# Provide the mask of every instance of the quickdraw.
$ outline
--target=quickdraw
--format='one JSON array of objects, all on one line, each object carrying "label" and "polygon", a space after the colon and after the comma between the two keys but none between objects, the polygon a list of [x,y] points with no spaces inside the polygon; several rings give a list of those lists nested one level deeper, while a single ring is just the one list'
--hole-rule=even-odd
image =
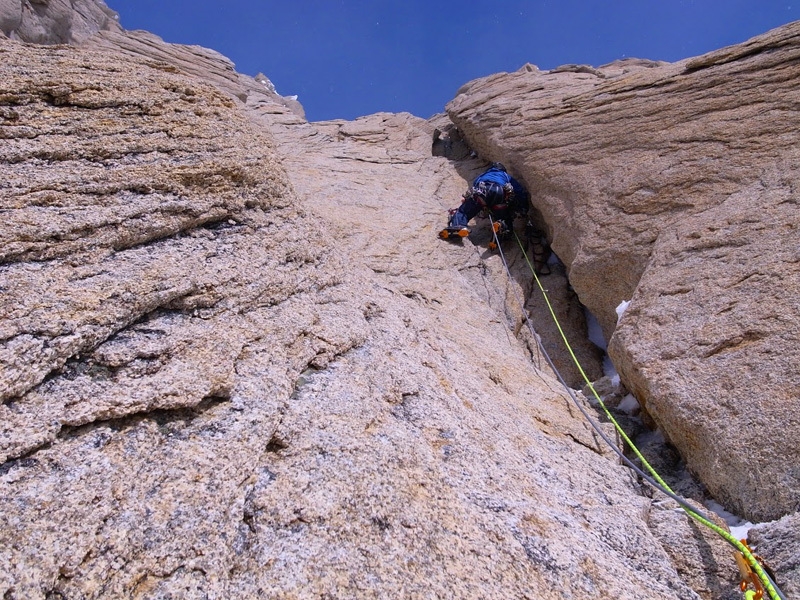
[{"label": "quickdraw", "polygon": [[[734,555],[740,575],[740,589],[744,594],[746,600],[762,600],[765,590],[758,575],[752,568],[745,557],[741,552],[734,552]],[[774,574],[763,558],[752,552],[746,541],[742,538],[741,544],[746,547],[770,578],[774,581]]]}]

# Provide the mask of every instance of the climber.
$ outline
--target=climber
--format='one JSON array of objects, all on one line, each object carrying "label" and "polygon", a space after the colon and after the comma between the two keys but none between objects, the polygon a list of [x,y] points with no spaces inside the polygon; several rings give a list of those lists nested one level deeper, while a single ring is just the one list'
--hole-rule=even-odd
[{"label": "climber", "polygon": [[468,222],[484,210],[492,217],[499,239],[510,236],[514,217],[526,215],[528,208],[529,194],[521,184],[507,173],[505,168],[500,162],[494,162],[486,171],[474,179],[469,190],[463,194],[463,201],[459,208],[451,211],[448,226],[438,234],[443,239],[452,239],[469,236]]}]

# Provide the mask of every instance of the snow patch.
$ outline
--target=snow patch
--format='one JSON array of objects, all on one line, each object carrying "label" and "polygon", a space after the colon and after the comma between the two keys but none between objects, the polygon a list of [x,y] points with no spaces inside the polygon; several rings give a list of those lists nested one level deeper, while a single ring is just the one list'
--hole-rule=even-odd
[{"label": "snow patch", "polygon": [[709,500],[704,503],[707,508],[722,518],[728,525],[733,536],[737,539],[746,539],[749,529],[756,525],[739,517],[727,511],[719,504],[712,500]]},{"label": "snow patch", "polygon": [[616,307],[617,321],[618,325],[621,320],[622,316],[627,309],[630,304],[630,300],[624,300]]},{"label": "snow patch", "polygon": [[618,406],[617,409],[622,412],[629,415],[634,416],[640,412],[640,406],[636,398],[631,394],[627,394],[621,401]]},{"label": "snow patch", "polygon": [[603,351],[603,374],[608,377],[615,389],[620,386],[620,377],[607,352],[607,344],[601,326],[595,316],[584,306],[585,319],[587,326],[588,338],[592,343]]}]

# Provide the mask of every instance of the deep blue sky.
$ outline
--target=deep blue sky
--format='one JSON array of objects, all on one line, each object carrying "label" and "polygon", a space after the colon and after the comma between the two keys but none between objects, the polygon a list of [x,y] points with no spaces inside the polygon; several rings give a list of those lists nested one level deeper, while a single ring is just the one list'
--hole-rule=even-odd
[{"label": "deep blue sky", "polygon": [[147,29],[169,42],[201,45],[215,49],[233,60],[238,71],[252,76],[262,71],[283,95],[298,95],[309,120],[350,119],[380,111],[397,112],[406,111],[425,118],[442,111],[461,85],[475,78],[503,71],[514,71],[529,61],[544,70],[571,63],[601,65],[625,56],[674,61],[737,43],[780,25],[800,19],[800,0],[292,0],[106,0],[109,7],[119,12],[124,29]]}]

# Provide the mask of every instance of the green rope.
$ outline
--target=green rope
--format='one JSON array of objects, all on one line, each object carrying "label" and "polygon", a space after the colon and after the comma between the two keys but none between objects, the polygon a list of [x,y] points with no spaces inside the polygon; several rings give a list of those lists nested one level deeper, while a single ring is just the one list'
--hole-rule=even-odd
[{"label": "green rope", "polygon": [[[515,230],[515,238],[542,294],[551,316],[568,351],[573,361],[590,390],[619,435],[624,440],[653,478],[669,495],[675,498],[676,494],[649,463],[630,439],[608,409],[584,371],[567,338],[562,328],[547,294],[530,260],[523,244]],[[684,499],[680,504],[690,517],[707,527],[719,535],[745,557],[749,565],[758,576],[760,581],[772,600],[786,600],[783,595],[765,571],[747,546],[735,538],[731,533],[720,527],[693,509]],[[508,267],[503,256],[504,264]]]}]

